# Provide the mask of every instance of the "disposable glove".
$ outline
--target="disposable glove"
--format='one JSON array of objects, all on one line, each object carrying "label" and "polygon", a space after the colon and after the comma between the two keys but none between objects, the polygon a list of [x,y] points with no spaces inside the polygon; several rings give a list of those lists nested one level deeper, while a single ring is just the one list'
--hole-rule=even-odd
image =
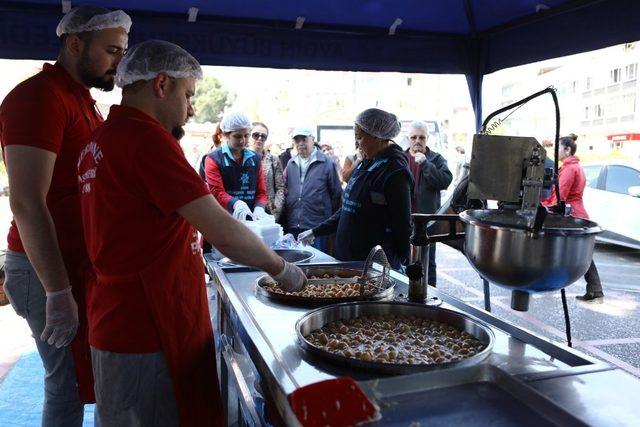
[{"label": "disposable glove", "polygon": [[281,284],[282,288],[289,292],[291,292],[299,290],[306,286],[307,278],[301,269],[297,266],[291,263],[285,261],[283,270],[272,278]]},{"label": "disposable glove", "polygon": [[427,160],[425,154],[420,152],[416,152],[414,155],[415,162],[418,164],[420,164]]},{"label": "disposable glove", "polygon": [[315,237],[312,230],[310,229],[300,233],[297,238],[299,244],[300,243],[304,245],[304,246],[311,245],[313,244]]},{"label": "disposable glove", "polygon": [[257,206],[254,208],[253,215],[255,221],[265,218],[267,215],[267,214],[264,208],[259,206]]},{"label": "disposable glove", "polygon": [[253,217],[253,213],[251,211],[249,207],[245,202],[241,200],[237,200],[233,206],[233,217],[238,220],[245,220],[247,216]]},{"label": "disposable glove", "polygon": [[78,309],[69,286],[63,290],[52,292],[46,292],[46,321],[44,330],[41,335],[40,339],[47,342],[50,345],[54,345],[58,348],[69,345],[75,336],[78,326]]}]

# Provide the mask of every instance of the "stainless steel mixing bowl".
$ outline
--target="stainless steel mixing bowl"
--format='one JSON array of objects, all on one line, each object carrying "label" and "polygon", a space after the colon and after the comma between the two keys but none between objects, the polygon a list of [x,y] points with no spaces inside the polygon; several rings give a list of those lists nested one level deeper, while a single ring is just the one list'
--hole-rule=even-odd
[{"label": "stainless steel mixing bowl", "polygon": [[603,230],[596,223],[583,219],[549,214],[537,236],[526,229],[526,220],[512,210],[468,210],[461,213],[460,218],[465,224],[465,242],[464,253],[473,267],[479,274],[490,282],[509,289],[530,292],[550,291],[562,288],[572,283],[585,274],[592,260],[596,234]]}]

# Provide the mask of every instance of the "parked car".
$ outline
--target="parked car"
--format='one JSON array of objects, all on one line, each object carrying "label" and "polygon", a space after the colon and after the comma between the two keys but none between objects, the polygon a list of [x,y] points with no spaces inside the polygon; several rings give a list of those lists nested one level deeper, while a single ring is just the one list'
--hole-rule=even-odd
[{"label": "parked car", "polygon": [[585,171],[587,182],[583,198],[586,209],[591,219],[603,227],[604,231],[598,237],[599,241],[616,244],[640,250],[640,165],[605,163],[597,164],[582,164]]}]

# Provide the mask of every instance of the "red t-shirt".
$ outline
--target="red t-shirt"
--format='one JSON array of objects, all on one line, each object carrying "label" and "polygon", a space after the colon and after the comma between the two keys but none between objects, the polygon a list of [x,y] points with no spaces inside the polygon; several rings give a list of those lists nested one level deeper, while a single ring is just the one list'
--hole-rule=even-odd
[{"label": "red t-shirt", "polygon": [[78,184],[81,194],[82,217],[89,255],[97,276],[96,286],[92,288],[89,303],[89,341],[92,346],[107,351],[131,353],[161,351],[159,334],[153,320],[138,273],[154,262],[169,246],[179,241],[182,251],[200,257],[196,230],[176,212],[177,208],[210,193],[199,176],[186,159],[176,139],[153,118],[134,108],[122,106],[112,106],[107,121],[96,130],[90,143],[81,151],[78,163]]},{"label": "red t-shirt", "polygon": [[[9,145],[20,145],[31,146],[54,152],[57,156],[47,197],[47,204],[55,224],[60,247],[64,256],[75,256],[79,253],[85,253],[79,206],[76,172],[76,164],[80,150],[86,145],[90,138],[91,132],[103,121],[95,106],[95,102],[87,89],[78,83],[59,65],[44,64],[42,71],[18,85],[8,94],[0,107],[0,139],[3,149]],[[8,236],[8,248],[13,251],[25,252],[14,220],[12,222]]]}]

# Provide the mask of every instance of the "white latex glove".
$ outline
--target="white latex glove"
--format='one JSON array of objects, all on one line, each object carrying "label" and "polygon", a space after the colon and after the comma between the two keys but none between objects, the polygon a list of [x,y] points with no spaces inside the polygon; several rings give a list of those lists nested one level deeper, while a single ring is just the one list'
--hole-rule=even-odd
[{"label": "white latex glove", "polygon": [[299,243],[303,244],[305,246],[313,244],[315,237],[312,230],[310,229],[300,233],[297,238],[298,242]]},{"label": "white latex glove", "polygon": [[301,269],[297,266],[291,263],[285,261],[283,270],[272,278],[281,284],[282,288],[289,292],[296,291],[301,289],[305,287],[307,282],[307,278]]},{"label": "white latex glove", "polygon": [[416,152],[414,155],[415,162],[418,164],[420,164],[425,161],[426,161],[426,155],[420,152]]},{"label": "white latex glove", "polygon": [[249,207],[245,202],[241,200],[237,200],[233,206],[233,217],[238,220],[245,220],[247,216],[253,217],[253,213],[251,211]]},{"label": "white latex glove", "polygon": [[267,215],[267,214],[264,208],[259,206],[257,206],[254,208],[253,215],[255,221],[265,218]]},{"label": "white latex glove", "polygon": [[44,330],[39,338],[44,341],[51,345],[55,345],[58,348],[69,345],[75,336],[78,326],[78,308],[71,292],[70,286],[60,291],[52,292],[46,292],[46,322]]}]

